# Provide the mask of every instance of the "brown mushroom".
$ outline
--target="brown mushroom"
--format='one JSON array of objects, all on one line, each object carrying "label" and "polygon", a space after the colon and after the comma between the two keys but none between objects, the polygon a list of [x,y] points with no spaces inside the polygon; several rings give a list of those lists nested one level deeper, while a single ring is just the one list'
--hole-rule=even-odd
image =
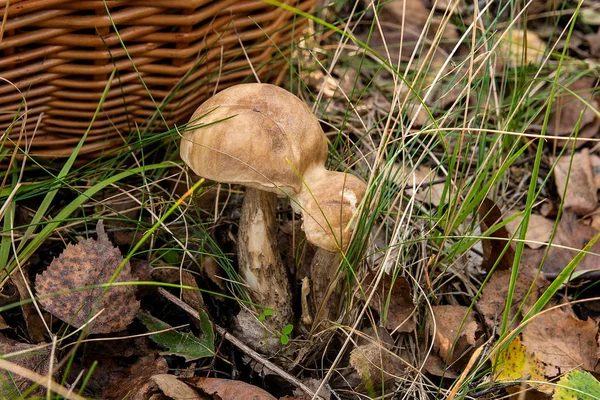
[{"label": "brown mushroom", "polygon": [[366,191],[365,183],[350,174],[326,170],[324,165],[327,157],[327,140],[317,118],[299,98],[279,87],[267,84],[244,84],[225,89],[201,105],[192,116],[191,123],[201,125],[184,133],[181,143],[181,157],[196,174],[215,181],[247,186],[239,227],[238,246],[240,273],[252,291],[254,302],[276,310],[270,322],[273,330],[281,329],[291,316],[291,293],[286,269],[277,250],[275,212],[276,195],[285,195],[291,197],[294,208],[302,213],[304,231],[309,242],[326,251],[338,254],[347,248],[353,231],[351,221]]},{"label": "brown mushroom", "polygon": [[366,190],[366,186],[360,179],[348,174],[326,170],[324,166],[327,156],[327,140],[316,117],[300,99],[283,89],[270,84],[245,84],[231,87],[222,91],[201,105],[192,116],[192,121],[199,121],[203,126],[185,133],[181,143],[181,157],[196,174],[215,181],[242,185],[291,197],[302,212],[307,239],[316,246],[332,252],[344,251],[348,246],[352,231],[349,224]]}]

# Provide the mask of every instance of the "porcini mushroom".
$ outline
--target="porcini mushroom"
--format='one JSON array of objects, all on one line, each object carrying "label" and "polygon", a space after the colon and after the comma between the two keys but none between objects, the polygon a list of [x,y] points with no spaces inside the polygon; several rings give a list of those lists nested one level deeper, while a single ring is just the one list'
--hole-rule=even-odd
[{"label": "porcini mushroom", "polygon": [[242,84],[225,89],[201,105],[192,116],[192,121],[197,120],[202,123],[202,127],[186,132],[181,140],[181,157],[196,174],[215,181],[236,184],[291,197],[302,213],[307,240],[316,246],[332,252],[345,251],[352,233],[352,227],[348,225],[366,190],[366,185],[354,175],[326,170],[327,140],[316,117],[301,100],[286,90],[270,84]]},{"label": "porcini mushroom", "polygon": [[302,213],[304,231],[309,242],[329,252],[339,253],[347,248],[353,231],[350,223],[366,190],[366,184],[356,177],[342,172],[328,171],[325,167],[327,155],[327,140],[317,118],[300,99],[282,88],[267,84],[244,84],[231,87],[220,92],[201,105],[190,119],[203,125],[184,133],[181,143],[181,157],[196,174],[215,181],[247,186],[240,222],[238,242],[240,261],[240,272],[256,296],[254,300],[267,307],[274,308],[280,316],[275,324],[284,323],[291,312],[289,282],[275,242],[276,228],[274,218],[276,194],[291,197],[294,208]]}]

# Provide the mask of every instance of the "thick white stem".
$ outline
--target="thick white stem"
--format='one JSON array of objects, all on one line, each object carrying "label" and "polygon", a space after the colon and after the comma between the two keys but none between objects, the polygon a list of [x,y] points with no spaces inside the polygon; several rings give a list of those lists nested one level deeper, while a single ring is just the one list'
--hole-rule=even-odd
[{"label": "thick white stem", "polygon": [[[238,246],[238,256],[241,275],[249,287],[252,301],[262,306],[273,309],[274,313],[263,322],[269,331],[280,331],[285,324],[292,323],[292,313],[291,304],[292,300],[290,284],[288,273],[279,253],[277,243],[277,226],[275,215],[277,198],[275,194],[252,188],[248,188],[245,194],[239,225]],[[264,310],[258,310],[259,314]]]}]

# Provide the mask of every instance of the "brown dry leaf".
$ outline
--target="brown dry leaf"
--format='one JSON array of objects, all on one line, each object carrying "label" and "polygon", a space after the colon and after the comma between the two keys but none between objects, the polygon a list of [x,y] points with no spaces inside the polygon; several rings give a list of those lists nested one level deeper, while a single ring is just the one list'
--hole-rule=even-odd
[{"label": "brown dry leaf", "polygon": [[[382,55],[386,56],[386,46],[393,60],[397,59],[399,51],[403,60],[407,61],[411,54],[415,51],[415,47],[424,28],[428,26],[427,39],[434,39],[435,35],[443,30],[442,36],[439,41],[439,47],[447,50],[451,49],[458,36],[456,29],[450,24],[443,28],[435,16],[430,17],[430,11],[421,0],[393,0],[385,3],[379,9],[377,20],[381,27],[381,33],[378,28],[372,29],[369,45]],[[398,48],[402,42],[402,49]],[[366,40],[366,34],[362,37]]]},{"label": "brown dry leaf", "polygon": [[183,300],[189,305],[193,308],[198,311],[207,309],[206,308],[204,301],[198,285],[195,278],[190,272],[186,271],[181,271],[181,285],[192,287],[197,290],[187,289],[183,290]]},{"label": "brown dry leaf", "polygon": [[[483,255],[482,267],[485,271],[489,271],[498,260],[497,270],[505,270],[511,268],[513,264],[515,254],[514,249],[510,246],[504,251],[507,245],[507,240],[502,240],[482,239]],[[489,199],[485,198],[482,203],[478,211],[480,219],[481,231],[485,233],[497,224],[502,222],[502,215],[497,205]],[[505,226],[495,230],[495,231],[489,235],[491,238],[506,239],[510,238],[509,233]]]},{"label": "brown dry leaf", "polygon": [[10,328],[10,327],[6,322],[4,318],[0,315],[0,330],[4,330]]},{"label": "brown dry leaf", "polygon": [[362,384],[355,389],[359,392],[372,393],[380,393],[383,388],[386,393],[393,388],[394,384],[403,373],[404,369],[401,362],[397,356],[390,352],[388,344],[378,340],[367,344],[360,345],[353,349],[350,355],[350,364],[361,379]]},{"label": "brown dry leaf", "polygon": [[427,372],[435,376],[444,377],[448,379],[454,379],[460,377],[460,371],[456,371],[450,367],[443,361],[441,357],[434,353],[431,353],[425,361],[423,367]]},{"label": "brown dry leaf", "polygon": [[[370,304],[372,308],[378,311],[385,327],[391,331],[402,332],[412,332],[416,327],[416,323],[414,316],[415,306],[412,297],[410,284],[406,278],[401,276],[395,278],[390,275],[386,274],[382,277],[379,287],[375,291]],[[370,293],[374,281],[376,277],[376,273],[369,273],[365,279],[365,292]]]},{"label": "brown dry leaf", "polygon": [[590,49],[590,53],[595,57],[600,57],[600,29],[594,34],[588,34],[584,36],[587,41]]},{"label": "brown dry leaf", "polygon": [[[217,262],[211,257],[206,256],[202,260],[202,269],[205,275],[209,280],[215,284],[221,289],[225,289],[225,280],[221,277],[223,272]],[[218,300],[224,300],[219,296],[214,296],[212,297]]]},{"label": "brown dry leaf", "polygon": [[[109,399],[123,399],[142,400],[148,398],[149,391],[152,391],[154,385],[150,378],[158,374],[163,374],[168,372],[168,365],[163,357],[155,354],[151,354],[140,358],[128,367],[118,371],[114,369],[110,371],[110,376],[103,388],[102,398]],[[100,372],[96,369],[96,373]]]},{"label": "brown dry leaf", "polygon": [[[332,398],[331,390],[328,387],[328,385],[322,385],[322,380],[318,380],[313,378],[305,378],[302,382],[305,386],[312,390],[315,394],[319,389],[318,395],[324,400],[331,400]],[[284,396],[278,400],[313,400],[313,396],[308,395],[299,389],[295,389],[293,395],[294,396]]]},{"label": "brown dry leaf", "polygon": [[30,291],[31,285],[28,278],[28,269],[25,265],[22,269],[22,274],[20,273],[13,274],[12,281],[19,292],[20,298],[23,302],[21,308],[27,329],[28,335],[31,342],[38,343],[45,340],[46,328],[42,319],[33,304],[27,301],[30,299]]},{"label": "brown dry leaf", "polygon": [[197,377],[183,380],[188,384],[196,388],[201,392],[207,395],[214,396],[215,399],[224,400],[237,400],[241,399],[264,400],[276,400],[274,397],[264,390],[252,385],[239,381],[215,378],[206,378]]},{"label": "brown dry leaf", "polygon": [[[17,364],[41,375],[47,375],[49,371],[50,361],[50,347],[33,350],[39,346],[15,341],[0,335],[0,352],[2,356]],[[27,379],[14,374],[10,374],[0,370],[0,398],[5,399],[12,399],[23,398],[19,395],[33,384]],[[10,353],[17,353],[15,352],[23,353],[17,356],[10,356]],[[55,357],[53,364],[56,365],[57,361]],[[40,394],[41,390],[33,392]]]},{"label": "brown dry leaf", "polygon": [[596,189],[600,189],[600,158],[598,155],[594,154],[589,155],[590,159],[590,163],[591,163],[594,182]]},{"label": "brown dry leaf", "polygon": [[597,195],[597,188],[594,179],[592,162],[591,162],[588,149],[585,148],[575,154],[561,157],[557,162],[554,172],[554,176],[559,196],[564,197],[564,208],[570,209],[578,215],[584,215],[593,212],[597,207],[598,202]]},{"label": "brown dry leaf", "polygon": [[[577,97],[567,91],[562,92],[556,99],[553,105],[553,113],[550,118],[547,128],[547,134],[554,136],[569,136],[574,130],[580,118],[581,120],[578,138],[590,138],[596,136],[600,127],[600,120],[594,111],[599,109],[600,103],[594,97],[593,92],[593,88],[595,84],[595,78],[589,77],[583,77],[568,86],[570,91],[575,93],[591,106],[591,108]],[[565,146],[572,142],[565,140],[555,141],[559,147]],[[578,140],[577,147],[583,145],[586,141]]]},{"label": "brown dry leaf", "polygon": [[[504,271],[495,271],[490,279],[486,284],[483,290],[482,295],[478,303],[480,312],[483,314],[486,323],[489,327],[500,326],[506,302],[511,273],[508,269]],[[513,319],[517,314],[517,310],[523,305],[522,309],[525,313],[538,298],[539,294],[545,289],[548,283],[541,274],[538,275],[536,269],[523,264],[520,269],[517,279],[515,289],[513,295],[513,301],[510,310],[509,321]],[[511,327],[514,328],[521,320],[517,318],[515,322]],[[526,297],[531,287],[532,289],[527,299]]]},{"label": "brown dry leaf", "polygon": [[151,378],[158,386],[165,396],[174,400],[212,400],[212,397],[203,395],[199,393],[189,385],[183,382],[173,375],[165,374],[159,374],[151,377]]},{"label": "brown dry leaf", "polygon": [[591,319],[584,321],[577,318],[568,307],[559,307],[542,312],[534,317],[526,326],[522,334],[524,346],[547,365],[546,375],[552,377],[564,372],[574,369],[583,369],[589,371],[595,371],[599,347],[596,338],[598,330],[595,322]]},{"label": "brown dry leaf", "polygon": [[481,328],[475,319],[472,312],[467,315],[468,308],[463,306],[449,305],[441,305],[439,306],[433,306],[433,310],[435,325],[430,323],[430,331],[434,336],[434,347],[438,352],[441,358],[448,364],[452,364],[459,360],[466,362],[469,358],[469,354],[477,342],[477,333]]},{"label": "brown dry leaf", "polygon": [[[537,249],[543,246],[549,241],[554,225],[554,221],[537,214],[531,214],[525,238],[527,246],[533,249]],[[516,217],[505,225],[508,231],[509,235],[513,235],[518,230],[523,218],[523,216]],[[507,214],[506,219],[518,213],[517,211],[512,211]],[[518,238],[518,234],[514,236]]]},{"label": "brown dry leaf", "polygon": [[[135,286],[125,286],[113,287],[106,291],[98,303],[98,301],[105,289],[97,288],[81,291],[76,291],[58,296],[44,297],[61,291],[74,290],[82,287],[104,283],[108,283],[123,260],[122,256],[118,249],[112,246],[105,232],[101,220],[97,225],[98,239],[90,239],[84,240],[75,245],[69,244],[63,253],[59,257],[54,259],[46,271],[37,277],[36,284],[36,291],[41,298],[40,302],[45,309],[63,321],[77,327],[81,327],[100,311],[103,310],[87,328],[89,333],[104,333],[117,332],[126,328],[133,320],[140,306],[139,302],[135,297]],[[117,277],[116,282],[122,282],[134,280],[131,274],[129,262],[127,262]]]},{"label": "brown dry leaf", "polygon": [[[554,276],[561,272],[567,265],[577,254],[599,231],[578,221],[576,216],[572,212],[565,210],[558,225],[556,234],[548,256],[543,267],[544,273]],[[593,254],[589,254],[584,256],[575,269],[577,271],[598,270],[598,258]],[[600,253],[600,240],[590,248],[590,253]]]},{"label": "brown dry leaf", "polygon": [[[432,183],[440,178],[436,174],[430,167],[422,165],[414,170],[408,167],[396,163],[392,168],[390,176],[394,178],[399,184],[404,185],[407,195],[414,196],[418,200],[427,204],[431,204],[437,207],[440,205],[444,187],[444,182]],[[416,188],[416,195],[414,190]]]},{"label": "brown dry leaf", "polygon": [[513,28],[506,32],[501,32],[497,36],[504,35],[501,40],[496,49],[497,57],[496,69],[500,71],[504,70],[506,66],[513,68],[529,64],[540,64],[543,59],[546,43],[540,39],[537,34],[530,30],[525,31]]}]

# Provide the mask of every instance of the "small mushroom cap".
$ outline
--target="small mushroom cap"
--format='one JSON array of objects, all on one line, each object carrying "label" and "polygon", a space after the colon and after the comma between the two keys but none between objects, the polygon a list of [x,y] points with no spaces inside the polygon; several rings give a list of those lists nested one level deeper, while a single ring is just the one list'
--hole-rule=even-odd
[{"label": "small mushroom cap", "polygon": [[270,84],[242,84],[225,89],[202,104],[193,115],[191,121],[202,126],[184,133],[181,143],[181,157],[196,174],[215,181],[238,184],[278,193],[282,190],[294,196],[302,189],[302,175],[314,168],[322,168],[327,158],[327,140],[317,119],[301,100],[286,90]]},{"label": "small mushroom cap", "polygon": [[299,197],[302,209],[303,219],[303,229],[309,242],[319,247],[331,252],[345,251],[350,243],[356,222],[353,218],[360,203],[365,195],[367,187],[363,181],[352,175],[340,172],[330,171],[323,171],[322,174],[311,176],[310,183],[302,192]]}]

